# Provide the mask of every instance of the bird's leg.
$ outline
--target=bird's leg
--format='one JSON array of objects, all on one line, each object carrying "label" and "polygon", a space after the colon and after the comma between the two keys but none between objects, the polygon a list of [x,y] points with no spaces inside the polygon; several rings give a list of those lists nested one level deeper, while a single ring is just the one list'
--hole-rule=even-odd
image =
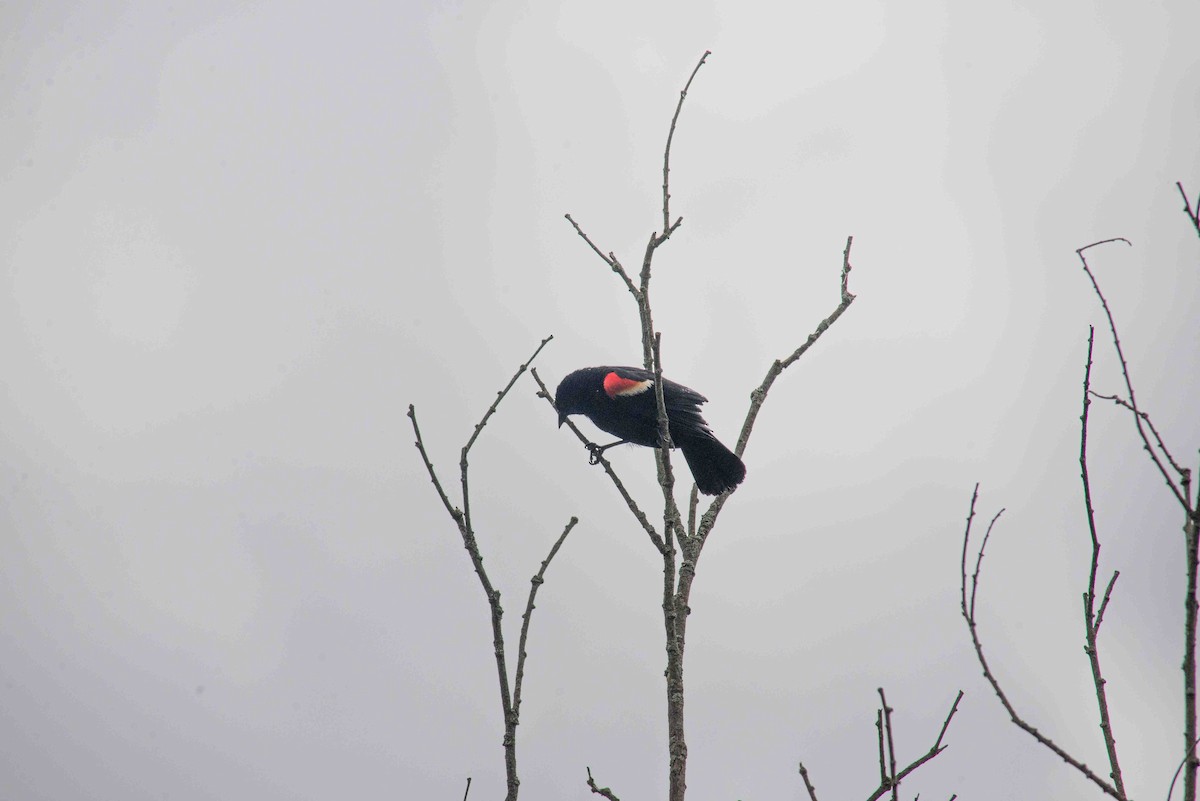
[{"label": "bird's leg", "polygon": [[586,446],[590,453],[589,460],[590,465],[598,464],[600,458],[604,451],[612,447],[623,444],[627,444],[629,440],[620,440],[604,446],[600,446],[594,443],[587,443]]}]

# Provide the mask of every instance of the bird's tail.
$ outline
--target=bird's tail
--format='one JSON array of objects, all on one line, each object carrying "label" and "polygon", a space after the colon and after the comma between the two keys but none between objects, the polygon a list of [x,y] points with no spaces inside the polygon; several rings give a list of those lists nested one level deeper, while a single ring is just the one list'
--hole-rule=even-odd
[{"label": "bird's tail", "polygon": [[741,459],[710,434],[706,434],[676,439],[676,444],[680,447],[691,471],[699,491],[707,495],[717,495],[738,485],[745,477],[746,469]]}]

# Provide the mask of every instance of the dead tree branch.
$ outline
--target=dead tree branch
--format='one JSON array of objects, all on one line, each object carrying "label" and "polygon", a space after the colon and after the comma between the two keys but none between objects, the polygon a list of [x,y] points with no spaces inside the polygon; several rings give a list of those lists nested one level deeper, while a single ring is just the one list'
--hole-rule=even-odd
[{"label": "dead tree branch", "polygon": [[[494,648],[505,729],[503,741],[507,787],[506,801],[517,801],[520,782],[517,772],[516,747],[516,731],[520,718],[520,709],[528,633],[537,590],[544,581],[545,571],[578,520],[572,516],[533,578],[520,631],[517,664],[513,683],[510,687],[502,623],[503,610],[500,602],[501,594],[494,587],[486,571],[470,511],[469,476],[469,452],[490,419],[516,382],[553,336],[543,339],[528,360],[520,366],[484,414],[460,452],[461,509],[452,503],[439,478],[427,451],[418,423],[414,406],[410,404],[407,411],[416,439],[415,444],[438,495],[459,532],[489,605]],[[471,787],[468,778],[467,793]]]},{"label": "dead tree branch", "polygon": [[1029,723],[1017,712],[1005,693],[985,657],[976,622],[976,599],[982,563],[986,546],[994,527],[1004,510],[1000,510],[991,520],[979,546],[975,561],[975,568],[970,580],[970,593],[968,594],[967,556],[970,548],[971,530],[976,513],[979,488],[977,483],[972,496],[965,528],[962,552],[960,590],[961,613],[967,625],[978,661],[985,677],[1008,714],[1012,722],[1077,770],[1107,794],[1121,801],[1128,801],[1123,791],[1103,779],[1082,762],[1075,758]]},{"label": "dead tree branch", "polygon": [[1092,545],[1092,551],[1088,587],[1083,596],[1083,605],[1086,643],[1085,652],[1088,657],[1097,699],[1100,723],[1110,767],[1110,776],[1118,796],[1124,798],[1126,793],[1120,767],[1107,699],[1106,682],[1102,675],[1097,639],[1102,618],[1119,572],[1115,571],[1109,582],[1098,613],[1095,604],[1095,591],[1101,546],[1097,532],[1087,460],[1087,442],[1091,387],[1090,380],[1093,361],[1094,327],[1089,326],[1088,348],[1083,387],[1083,405],[1081,417],[1080,462],[1086,514]]},{"label": "dead tree branch", "polygon": [[[888,706],[883,688],[877,688],[882,703],[876,711],[876,723],[879,752],[878,757],[880,784],[867,797],[867,801],[875,801],[890,793],[892,799],[899,800],[898,792],[902,781],[923,765],[936,757],[948,747],[942,744],[946,733],[963,697],[963,691],[958,692],[934,742],[930,748],[903,768],[897,769],[894,732],[891,715],[894,709]],[[800,762],[799,771],[811,801],[817,801],[815,789],[804,764]]]},{"label": "dead tree branch", "polygon": [[[1196,661],[1197,619],[1200,615],[1197,600],[1198,574],[1200,570],[1200,536],[1200,490],[1194,500],[1191,489],[1191,470],[1183,467],[1174,459],[1148,414],[1139,406],[1128,365],[1110,307],[1084,254],[1087,249],[1118,241],[1130,244],[1125,238],[1115,238],[1087,245],[1076,251],[1085,272],[1106,316],[1128,397],[1090,393],[1096,397],[1108,399],[1130,411],[1143,447],[1185,514],[1184,528],[1187,565],[1187,586],[1185,600],[1185,640],[1182,670],[1184,674],[1184,745],[1190,756],[1185,761],[1183,797],[1185,801],[1196,801],[1198,761],[1194,752],[1197,735],[1197,665]],[[1185,212],[1194,226],[1199,225],[1195,215],[1200,211],[1193,212],[1181,184],[1176,184],[1185,201]],[[1114,773],[1114,781],[1119,781],[1119,773]]]},{"label": "dead tree branch", "polygon": [[1164,465],[1151,443],[1143,424],[1144,416],[1138,405],[1128,366],[1110,307],[1088,263],[1084,251],[1108,243],[1123,242],[1131,247],[1131,243],[1122,237],[1099,241],[1079,248],[1076,252],[1100,302],[1108,322],[1115,349],[1119,359],[1122,373],[1128,394],[1128,405],[1133,411],[1137,430],[1145,450],[1157,468],[1173,494],[1185,510],[1189,508],[1189,502]]},{"label": "dead tree branch", "polygon": [[1200,197],[1198,197],[1195,209],[1193,209],[1188,197],[1181,182],[1176,182],[1176,185],[1185,203],[1184,211],[1196,230],[1198,236],[1200,236]]},{"label": "dead tree branch", "polygon": [[589,766],[587,772],[588,776],[587,785],[593,794],[597,794],[611,801],[621,801],[608,787],[599,787],[596,783],[592,775]]}]

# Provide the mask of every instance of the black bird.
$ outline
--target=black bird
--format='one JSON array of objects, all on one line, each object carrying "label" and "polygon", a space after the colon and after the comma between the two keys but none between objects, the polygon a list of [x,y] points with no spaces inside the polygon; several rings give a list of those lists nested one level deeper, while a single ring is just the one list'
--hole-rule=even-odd
[{"label": "black bird", "polygon": [[[566,376],[556,390],[555,405],[558,411],[560,427],[569,415],[583,414],[602,430],[621,439],[606,446],[589,445],[594,458],[608,448],[625,442],[655,448],[658,443],[658,426],[653,373],[639,368],[602,366],[578,370]],[[672,444],[681,449],[701,493],[714,496],[733,488],[743,480],[746,470],[740,458],[718,441],[702,417],[699,406],[708,399],[693,390],[663,378],[663,393]]]}]

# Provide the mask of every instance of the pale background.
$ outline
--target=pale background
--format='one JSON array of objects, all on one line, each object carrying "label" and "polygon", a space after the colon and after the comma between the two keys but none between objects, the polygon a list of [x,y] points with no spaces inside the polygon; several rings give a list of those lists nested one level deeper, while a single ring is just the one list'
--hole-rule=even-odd
[{"label": "pale background", "polygon": [[[775,387],[745,457],[750,472],[705,551],[693,597],[686,670],[692,799],[804,799],[795,762],[806,761],[822,799],[863,798],[875,784],[875,687],[889,690],[902,760],[927,749],[957,689],[967,691],[944,753],[903,789],[924,799],[1097,798],[1099,792],[1009,723],[979,674],[957,606],[961,528],[974,482],[983,481],[982,514],[1009,507],[986,564],[979,622],[995,668],[1033,722],[1102,773],[1106,771],[1079,621],[1089,550],[1078,478],[1078,414],[1087,325],[1103,319],[1073,250],[1098,238],[1129,237],[1091,258],[1119,320],[1141,399],[1180,458],[1196,467],[1200,248],[1173,182],[1200,194],[1198,3],[691,3],[411,3],[128,4],[8,3],[1,8],[0,269],[0,797],[7,799],[448,799],[502,796],[501,724],[486,605],[456,532],[423,474],[404,409],[413,402],[443,479],[454,485],[457,450],[509,374],[551,332],[539,369],[552,384],[574,367],[639,360],[635,311],[624,288],[562,219],[567,211],[631,266],[660,222],[661,151],[677,92],[705,48],[714,51],[687,99],[674,149],[673,206],[685,223],[656,260],[655,298],[668,374],[709,396],[709,423],[732,446],[752,387],[836,305],[841,248],[854,233],[853,308]],[[666,773],[659,559],[602,476],[524,378],[474,449],[474,518],[514,645],[529,578],[570,514],[582,519],[550,570],[534,616],[521,737],[522,799],[586,798],[585,765],[626,800],[663,797]],[[1105,571],[1122,570],[1101,640],[1130,794],[1160,799],[1181,756],[1182,518],[1118,408],[1094,406],[1091,452]],[[611,455],[640,499],[655,498],[650,452],[623,448]],[[1120,389],[1110,340],[1098,330],[1096,388]]]}]

